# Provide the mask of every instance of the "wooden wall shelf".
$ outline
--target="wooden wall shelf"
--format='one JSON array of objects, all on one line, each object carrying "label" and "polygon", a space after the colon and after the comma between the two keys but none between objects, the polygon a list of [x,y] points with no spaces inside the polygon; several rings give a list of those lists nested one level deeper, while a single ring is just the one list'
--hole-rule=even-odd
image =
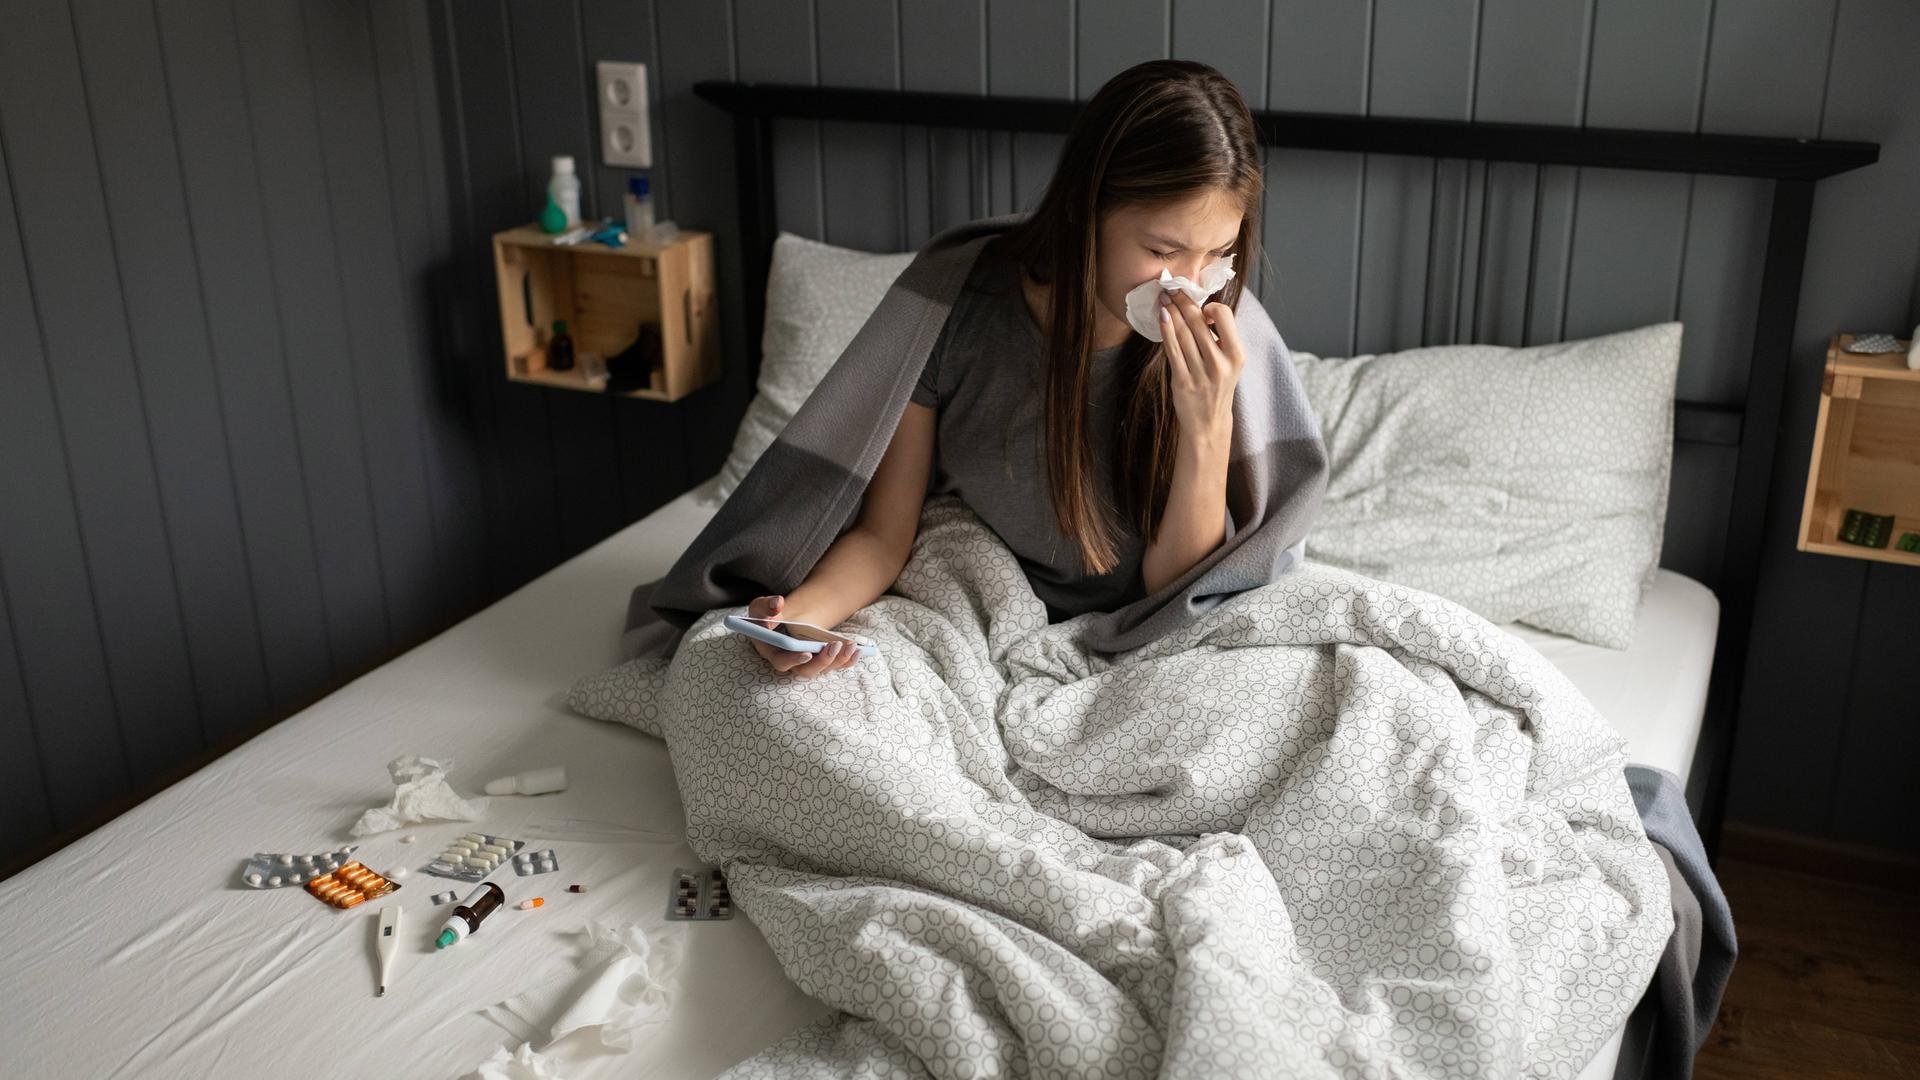
[{"label": "wooden wall shelf", "polygon": [[608,360],[631,346],[645,323],[660,327],[664,366],[654,373],[650,385],[622,395],[662,401],[676,401],[719,378],[720,342],[715,294],[712,234],[684,230],[666,244],[631,243],[617,249],[593,242],[558,246],[538,225],[528,224],[494,234],[493,241],[507,377],[513,381],[587,392],[605,392],[587,374],[581,362],[565,372],[547,367],[547,347],[553,320],[565,320],[578,356],[593,352]]},{"label": "wooden wall shelf", "polygon": [[[1856,354],[1843,352],[1854,336],[1842,334],[1830,342],[1811,457],[1798,544],[1800,550],[1915,566],[1920,566],[1920,552],[1899,551],[1893,546],[1903,532],[1920,532],[1920,372],[1905,367],[1905,341],[1899,354]],[[1853,509],[1895,517],[1892,541],[1886,549],[1841,542],[1837,537],[1845,511]]]}]

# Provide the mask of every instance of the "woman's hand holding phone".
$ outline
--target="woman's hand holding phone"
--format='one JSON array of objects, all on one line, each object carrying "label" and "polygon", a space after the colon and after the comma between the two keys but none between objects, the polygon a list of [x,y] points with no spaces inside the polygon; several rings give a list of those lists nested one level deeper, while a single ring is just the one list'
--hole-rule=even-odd
[{"label": "woman's hand holding phone", "polygon": [[[851,644],[830,643],[818,652],[812,653],[789,650],[749,637],[750,644],[778,672],[809,678],[852,665],[858,658],[858,647]],[[785,598],[782,594],[757,597],[748,605],[747,616],[771,628],[778,622],[785,620],[808,621],[805,617],[786,611]]]}]

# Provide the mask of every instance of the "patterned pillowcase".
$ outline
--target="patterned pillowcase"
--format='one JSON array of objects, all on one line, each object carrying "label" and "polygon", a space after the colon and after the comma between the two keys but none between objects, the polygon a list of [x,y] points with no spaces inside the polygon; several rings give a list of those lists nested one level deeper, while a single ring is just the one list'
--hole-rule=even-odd
[{"label": "patterned pillowcase", "polygon": [[723,501],[738,486],[759,456],[773,442],[873,312],[891,284],[915,257],[913,252],[879,255],[846,249],[781,232],[773,246],[758,391],[738,428],[731,452],[721,470],[713,495]]},{"label": "patterned pillowcase", "polygon": [[1658,568],[1671,472],[1673,398],[1683,324],[1669,322],[1580,341],[1521,348],[1459,344],[1337,359],[1292,353],[1307,395],[1320,420],[1331,463],[1328,492],[1306,544],[1307,557],[1445,596],[1497,623],[1516,621],[1614,649],[1631,645],[1639,601]]}]

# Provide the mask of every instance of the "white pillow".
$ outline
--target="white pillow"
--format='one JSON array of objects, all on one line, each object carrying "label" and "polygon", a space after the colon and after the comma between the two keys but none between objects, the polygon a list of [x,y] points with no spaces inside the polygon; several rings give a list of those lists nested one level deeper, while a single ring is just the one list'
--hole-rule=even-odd
[{"label": "white pillow", "polygon": [[915,252],[879,255],[837,247],[784,232],[776,237],[769,276],[758,391],[745,414],[712,494],[718,502],[728,497],[766,448],[774,441],[879,304],[888,287],[911,262]]},{"label": "white pillow", "polygon": [[1580,341],[1521,348],[1481,345],[1440,346],[1339,360],[1293,352],[1307,396],[1321,421],[1331,465],[1327,496],[1306,541],[1307,557],[1445,596],[1497,623],[1517,621],[1614,649],[1631,645],[1641,591],[1653,581],[1661,549],[1671,468],[1673,397],[1683,324],[1669,322]]}]

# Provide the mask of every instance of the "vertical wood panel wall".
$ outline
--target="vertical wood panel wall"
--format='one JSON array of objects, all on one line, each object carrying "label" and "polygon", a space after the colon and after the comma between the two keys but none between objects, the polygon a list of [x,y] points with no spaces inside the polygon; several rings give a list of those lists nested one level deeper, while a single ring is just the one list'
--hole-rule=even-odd
[{"label": "vertical wood panel wall", "polygon": [[[1254,107],[1875,140],[1882,162],[1819,186],[1730,809],[1740,819],[1911,851],[1920,690],[1905,673],[1920,577],[1906,568],[1795,553],[1793,544],[1826,335],[1837,330],[1907,330],[1920,312],[1920,222],[1909,205],[1920,154],[1920,85],[1908,74],[1920,11],[1902,0],[914,0],[269,0],[161,0],[130,15],[105,0],[21,0],[0,42],[0,619],[0,841],[30,842],[520,584],[717,469],[748,396],[745,335],[723,314],[724,381],[677,405],[593,397],[503,381],[487,234],[533,217],[553,153],[577,156],[586,213],[617,213],[627,173],[597,163],[591,65],[602,58],[649,64],[659,215],[718,234],[723,313],[741,297],[731,129],[690,87],[709,77],[1085,98],[1121,66],[1158,55],[1201,59],[1232,76]],[[1334,356],[1459,340],[1533,344],[1678,318],[1687,323],[1681,395],[1736,402],[1743,386],[1766,216],[1762,186],[1736,179],[1293,151],[1268,152],[1263,264],[1245,270],[1294,348]],[[793,121],[776,127],[781,227],[841,245],[899,251],[956,221],[1031,206],[1048,180],[1059,138]],[[1677,455],[1666,564],[1711,581],[1733,468],[1726,450],[1688,445]]]},{"label": "vertical wood panel wall", "polygon": [[79,826],[422,638],[513,584],[507,566],[488,563],[490,523],[471,355],[457,354],[443,312],[452,237],[430,14],[425,3],[26,0],[9,6],[0,43],[0,742],[0,850],[12,856]]}]

